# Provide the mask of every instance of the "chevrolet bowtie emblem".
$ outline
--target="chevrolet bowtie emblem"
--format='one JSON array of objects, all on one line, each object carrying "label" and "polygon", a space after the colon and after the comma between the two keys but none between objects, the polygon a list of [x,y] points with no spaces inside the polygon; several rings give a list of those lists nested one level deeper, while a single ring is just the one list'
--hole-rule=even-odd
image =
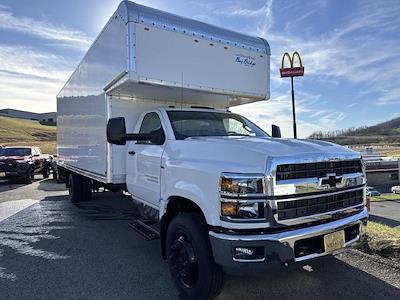
[{"label": "chevrolet bowtie emblem", "polygon": [[326,177],[320,178],[319,179],[319,185],[320,187],[324,187],[328,186],[331,188],[337,187],[336,186],[336,185],[341,183],[342,181],[342,176],[336,176],[336,174],[327,174]]}]

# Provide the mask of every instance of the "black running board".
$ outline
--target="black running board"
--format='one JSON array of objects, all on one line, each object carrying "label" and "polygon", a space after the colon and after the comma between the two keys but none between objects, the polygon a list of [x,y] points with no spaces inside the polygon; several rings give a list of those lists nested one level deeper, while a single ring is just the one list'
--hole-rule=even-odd
[{"label": "black running board", "polygon": [[150,226],[151,225],[146,224],[145,221],[137,220],[134,221],[129,223],[129,226],[133,229],[138,233],[148,240],[155,240],[160,238],[160,235],[158,231]]}]

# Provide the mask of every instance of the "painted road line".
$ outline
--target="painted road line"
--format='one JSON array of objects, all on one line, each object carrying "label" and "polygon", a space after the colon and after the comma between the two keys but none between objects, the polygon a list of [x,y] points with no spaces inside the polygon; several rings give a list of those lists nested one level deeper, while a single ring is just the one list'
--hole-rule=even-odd
[{"label": "painted road line", "polygon": [[22,210],[38,202],[39,202],[39,200],[27,199],[20,199],[22,200],[8,201],[0,203],[0,222],[8,218]]}]

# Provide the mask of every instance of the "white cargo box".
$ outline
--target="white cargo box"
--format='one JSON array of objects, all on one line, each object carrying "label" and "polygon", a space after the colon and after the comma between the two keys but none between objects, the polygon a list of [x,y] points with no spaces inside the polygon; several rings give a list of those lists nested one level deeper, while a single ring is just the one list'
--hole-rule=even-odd
[{"label": "white cargo box", "polygon": [[[173,104],[206,106],[218,108],[224,108],[269,99],[269,81],[270,49],[266,40],[227,30],[136,4],[125,0],[120,5],[88,51],[79,65],[58,95],[58,132],[57,137],[59,160],[65,167],[83,172],[98,180],[111,183],[123,183],[125,179],[125,169],[123,157],[113,152],[123,153],[124,147],[111,145],[106,142],[106,122],[110,117],[125,116],[128,123],[128,129],[133,130],[139,114],[146,108]],[[116,154],[119,162],[112,161]]]}]

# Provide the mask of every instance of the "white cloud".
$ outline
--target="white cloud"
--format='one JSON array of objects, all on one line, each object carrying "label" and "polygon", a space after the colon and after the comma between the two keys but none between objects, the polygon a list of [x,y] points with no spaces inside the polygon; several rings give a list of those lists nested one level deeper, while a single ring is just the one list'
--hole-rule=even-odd
[{"label": "white cloud", "polygon": [[56,26],[48,22],[36,20],[26,17],[17,17],[9,10],[4,6],[0,6],[0,29],[13,31],[38,37],[43,39],[52,40],[77,47],[81,49],[86,49],[90,46],[92,39],[87,36],[86,34],[76,30],[71,30],[61,26]]},{"label": "white cloud", "polygon": [[383,90],[382,95],[379,97],[378,98],[377,104],[380,105],[392,104],[399,103],[399,111],[400,109],[400,87],[396,87],[388,90]]},{"label": "white cloud", "polygon": [[[344,79],[356,84],[366,85],[364,93],[377,93],[382,94],[377,103],[382,105],[400,103],[399,85],[397,80],[398,70],[395,66],[400,65],[400,44],[398,40],[400,24],[400,5],[395,1],[361,1],[357,10],[348,16],[348,22],[344,21],[343,25],[332,31],[317,35],[302,37],[283,32],[271,32],[266,36],[273,46],[274,52],[271,60],[279,63],[281,54],[288,49],[293,50],[293,45],[299,50],[305,63],[307,76],[315,76],[317,81],[333,82],[338,79]],[[281,84],[278,75],[277,65],[272,63],[271,66],[273,83]],[[389,31],[392,35],[386,35]]]},{"label": "white cloud", "polygon": [[[278,32],[273,30],[264,35],[258,29],[264,22],[264,18],[258,17],[257,32],[268,40],[272,46],[271,68],[272,100],[264,104],[236,109],[269,129],[271,123],[282,124],[284,136],[292,136],[292,125],[290,103],[282,103],[282,99],[289,101],[288,97],[280,93],[287,87],[287,83],[279,77],[279,65],[282,53],[288,50],[299,50],[306,65],[306,75],[314,78],[317,82],[338,86],[338,80],[344,80],[352,84],[364,86],[364,91],[357,97],[359,102],[347,105],[347,109],[363,102],[364,95],[372,93],[378,95],[375,103],[379,105],[395,105],[400,104],[400,90],[397,78],[399,69],[395,66],[400,65],[400,45],[398,38],[400,23],[400,6],[394,2],[362,1],[358,10],[350,14],[348,21],[335,30],[318,35],[297,36],[283,30]],[[296,105],[299,135],[304,137],[314,131],[321,130],[334,130],[341,127],[341,121],[345,118],[346,106],[334,107],[330,110],[321,108],[322,104],[319,97],[311,99],[309,94],[296,91],[296,98],[307,100],[303,102],[298,101]],[[299,19],[295,19],[293,24],[294,28]],[[309,90],[306,85],[301,90]],[[393,35],[384,35],[391,31]],[[307,122],[303,120],[312,120]]]},{"label": "white cloud", "polygon": [[42,52],[30,47],[21,47],[6,45],[0,46],[0,108],[12,108],[39,112],[48,111],[55,111],[56,107],[56,95],[70,74],[70,66],[74,64],[62,57],[50,53]]},{"label": "white cloud", "polygon": [[[232,108],[232,111],[242,114],[254,122],[268,132],[270,132],[271,125],[275,124],[281,127],[283,137],[293,137],[292,113],[290,90],[286,93],[282,94],[277,94],[270,100],[263,102],[249,104]],[[330,110],[320,110],[314,104],[319,101],[320,95],[303,92],[299,92],[298,95],[302,100],[296,102],[297,128],[299,138],[305,138],[315,131],[324,130],[335,130],[337,123],[345,118],[343,113]],[[310,116],[315,121],[305,121],[304,115]]]},{"label": "white cloud", "polygon": [[352,102],[354,103],[351,103],[346,106],[347,108],[351,108],[357,105],[359,103],[356,102]]},{"label": "white cloud", "polygon": [[[77,62],[73,61],[66,57],[54,54],[54,48],[50,52],[31,47],[2,44],[0,47],[0,108],[12,108],[39,112],[56,110],[56,94],[57,94],[72,71]],[[44,40],[40,45],[44,46],[48,43],[53,46],[58,45],[65,47],[72,47],[82,51],[87,49],[91,43],[91,39],[83,32],[68,29],[62,26],[58,26],[46,21],[37,20],[26,17],[17,17],[6,7],[0,4],[0,29],[32,36]]]}]

